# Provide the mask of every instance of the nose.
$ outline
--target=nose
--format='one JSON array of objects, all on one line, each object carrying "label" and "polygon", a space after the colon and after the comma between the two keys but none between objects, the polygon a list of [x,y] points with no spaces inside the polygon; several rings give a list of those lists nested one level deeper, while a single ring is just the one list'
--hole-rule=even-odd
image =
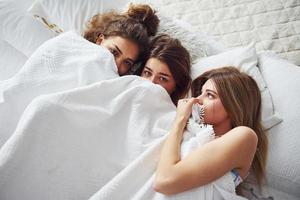
[{"label": "nose", "polygon": [[120,58],[115,58],[115,60],[118,70],[120,70],[122,61]]},{"label": "nose", "polygon": [[155,76],[154,75],[150,77],[149,78],[149,79],[152,83],[157,84],[157,81]]},{"label": "nose", "polygon": [[120,58],[116,58],[115,60],[117,67],[119,75],[123,75],[129,70],[125,67],[124,67],[122,63],[123,63],[123,60]]},{"label": "nose", "polygon": [[149,81],[155,84],[156,80],[155,82],[155,76],[153,75],[149,76],[143,78],[145,78]]},{"label": "nose", "polygon": [[196,97],[199,101],[200,104],[203,104],[203,95],[202,94],[200,95],[197,97]]}]

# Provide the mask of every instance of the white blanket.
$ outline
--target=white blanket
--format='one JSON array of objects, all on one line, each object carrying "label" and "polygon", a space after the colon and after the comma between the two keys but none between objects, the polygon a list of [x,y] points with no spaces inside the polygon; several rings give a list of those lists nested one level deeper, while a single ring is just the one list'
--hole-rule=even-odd
[{"label": "white blanket", "polygon": [[43,94],[47,94],[66,90],[86,85],[102,80],[118,77],[117,68],[112,54],[106,49],[89,42],[74,32],[68,32],[46,42],[38,48],[36,52],[31,56],[19,72],[10,79],[0,82],[0,148],[4,143],[12,134],[18,122],[21,115],[28,104],[36,97]]},{"label": "white blanket", "polygon": [[[0,199],[5,200],[30,199],[87,199],[100,189],[93,198],[102,199],[161,199],[168,198],[154,192],[151,186],[151,177],[154,171],[159,155],[159,151],[163,140],[175,116],[175,107],[172,103],[168,94],[164,89],[140,78],[135,76],[127,76],[120,78],[104,81],[65,92],[41,96],[37,98],[26,108],[14,133],[0,150]],[[230,174],[226,174],[222,179],[205,186],[169,198],[182,199],[192,199],[199,197],[206,199],[229,199],[238,198],[234,193],[235,188]]]},{"label": "white blanket", "polygon": [[[164,139],[159,140],[149,148],[140,156],[122,171],[89,199],[92,200],[128,199],[140,200],[144,199],[151,200],[192,200],[196,199],[207,200],[219,200],[223,199],[234,200],[243,200],[243,197],[236,195],[235,191],[235,187],[231,173],[229,172],[213,182],[203,186],[174,195],[164,195],[154,191],[153,186],[154,177],[159,155]],[[194,112],[197,106],[193,106],[193,115],[190,119],[184,134],[183,140],[181,146],[181,158],[183,159],[192,151],[215,138],[214,132],[212,126],[208,125],[198,124],[195,120],[198,116],[199,112]]]},{"label": "white blanket", "polygon": [[86,199],[103,186],[142,152],[164,135],[169,128],[175,113],[175,107],[164,89],[140,78],[135,76],[129,76],[98,83],[66,92],[49,95],[45,95],[35,99],[26,109],[14,133],[0,150],[0,200],[29,199]]},{"label": "white blanket", "polygon": [[[42,45],[31,57],[19,73],[9,80],[0,83],[0,128],[1,142],[5,144],[0,149],[0,200],[37,199],[87,199],[100,194],[100,199],[129,199],[133,197],[140,199],[147,199],[149,193],[161,196],[152,190],[151,180],[159,155],[159,150],[175,116],[175,108],[167,92],[161,87],[153,84],[137,76],[118,77],[114,60],[111,54],[106,50],[85,40],[75,33],[71,32],[62,35]],[[212,196],[217,199],[230,199],[235,198],[233,181],[228,173],[221,185],[217,182],[198,188],[196,194],[210,200]],[[183,193],[176,196],[181,199],[195,198],[194,193]]]}]

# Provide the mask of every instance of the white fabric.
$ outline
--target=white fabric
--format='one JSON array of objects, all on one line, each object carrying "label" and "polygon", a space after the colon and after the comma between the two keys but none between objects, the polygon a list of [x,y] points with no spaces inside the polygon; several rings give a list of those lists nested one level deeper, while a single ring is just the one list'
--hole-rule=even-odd
[{"label": "white fabric", "polygon": [[[93,84],[85,87],[79,87],[104,79],[118,77],[113,57],[107,50],[97,45],[90,43],[74,32],[70,32],[61,35],[43,44],[30,58],[18,74],[6,81],[1,82],[1,134],[13,132],[9,138],[0,150],[0,199],[85,199],[91,196],[102,187],[150,146],[158,144],[169,129],[175,115],[175,107],[166,91],[161,87],[153,84],[139,77],[129,76]],[[230,175],[223,185],[210,186],[204,187],[207,194],[217,196],[234,195],[234,185],[230,184],[233,180]],[[198,195],[203,193],[197,191]]]},{"label": "white fabric", "polygon": [[[121,183],[126,183],[123,191],[128,195],[137,195],[138,199],[144,199],[140,192],[134,193],[133,188],[143,186],[139,184],[149,173],[155,169],[155,161],[159,156],[158,151],[165,134],[169,130],[176,113],[175,108],[168,94],[163,88],[136,76],[125,76],[125,77],[104,81],[87,86],[59,93],[41,96],[35,99],[26,109],[14,133],[0,150],[0,200],[29,199],[33,200],[38,199],[86,199],[94,194],[99,189],[107,191],[102,199],[129,199],[120,191],[115,190],[119,185],[106,184],[115,177],[125,177]],[[201,187],[195,192],[177,195],[182,199],[186,196],[195,197],[195,195],[204,196],[208,199],[239,199],[234,192],[235,188],[231,175],[227,174],[214,183]],[[128,174],[126,166],[136,166],[137,161],[139,164],[138,171]],[[129,182],[128,175],[132,177],[133,182]],[[151,193],[152,187],[146,187]],[[110,198],[110,194],[117,198]],[[105,190],[110,188],[114,190]]]},{"label": "white fabric", "polygon": [[299,137],[300,105],[300,95],[299,91],[300,79],[300,71],[299,67],[285,60],[281,59],[277,56],[271,53],[262,53],[264,54],[259,54],[258,61],[263,76],[272,95],[276,109],[281,115],[283,122],[269,130],[269,157],[267,167],[267,172],[268,184],[272,187],[276,189],[295,196],[299,199],[300,197],[300,168],[299,170],[300,162],[300,153],[299,149],[300,143]]},{"label": "white fabric", "polygon": [[286,192],[282,190],[279,188],[274,188],[269,185],[265,185],[261,188],[257,187],[259,186],[253,182],[246,182],[244,181],[242,185],[242,189],[243,196],[244,196],[248,199],[254,200],[267,199],[273,199],[278,200],[276,199],[289,200],[299,200],[299,196],[294,195],[289,192]]},{"label": "white fabric", "polygon": [[253,77],[256,81],[260,89],[262,98],[262,123],[264,128],[268,129],[277,124],[281,122],[281,119],[278,113],[273,104],[273,100],[266,84],[257,66],[257,55],[255,50],[251,44],[247,46],[231,49],[219,54],[199,59],[196,64],[192,65],[191,73],[192,79],[196,78],[204,72],[211,69],[220,67],[229,66],[233,66],[248,74]]},{"label": "white fabric", "polygon": [[33,18],[32,14],[28,14],[24,6],[28,4],[28,0],[22,2],[14,0],[0,0],[0,34],[1,38],[7,42],[19,51],[28,57],[44,42],[53,37],[57,35],[57,34],[45,28],[45,26]]},{"label": "white fabric", "polygon": [[87,86],[64,92],[48,95],[44,95],[37,98],[27,107],[14,133],[0,150],[0,200],[29,199],[33,200],[38,199],[86,199],[92,195],[148,147],[167,132],[175,114],[175,107],[166,91],[161,87],[153,84],[145,79],[135,76],[125,76],[125,77],[104,81]]},{"label": "white fabric", "polygon": [[[194,104],[192,107],[192,113],[186,127],[186,130],[183,136],[183,141],[181,145],[181,158],[183,158],[187,156],[187,155],[198,147],[202,146],[202,145],[215,139],[215,136],[213,128],[211,125],[204,125],[204,106],[200,106],[199,104]],[[201,115],[202,119],[201,121],[200,117]]]},{"label": "white fabric", "polygon": [[27,58],[26,56],[17,50],[4,40],[0,39],[0,81],[3,80],[5,80],[11,77],[18,72],[25,62]]},{"label": "white fabric", "polygon": [[77,30],[78,32],[82,32],[85,27],[86,22],[94,15],[100,13],[112,10],[120,10],[129,0],[116,0],[112,1],[102,0],[62,0],[36,0],[29,9],[28,12],[33,15],[37,14],[41,16],[60,27],[65,31],[73,30]]},{"label": "white fabric", "polygon": [[98,45],[89,42],[74,32],[68,32],[46,42],[28,59],[26,63],[18,73],[10,79],[0,82],[0,147],[13,132],[17,124],[22,113],[28,104],[37,96],[50,93],[57,92],[81,86],[87,85],[96,81],[118,77],[117,69],[113,55],[106,49]]},{"label": "white fabric", "polygon": [[[102,199],[100,200],[121,199],[133,199],[140,200],[144,199],[151,200],[172,200],[178,199],[190,200],[195,199],[212,200],[223,199],[234,200],[243,199],[245,198],[235,195],[235,187],[232,176],[229,172],[220,178],[209,184],[184,192],[174,195],[167,196],[154,191],[153,186],[154,174],[159,156],[160,149],[162,145],[162,140],[160,140],[156,143],[121,172],[112,180],[102,188],[94,195],[89,199],[91,200]],[[208,142],[213,140],[215,135],[212,126],[208,125],[200,124],[195,121],[195,116],[191,116],[187,125],[181,147],[181,158],[184,159],[184,157],[197,148]],[[195,110],[195,105],[192,109]]]},{"label": "white fabric", "polygon": [[166,15],[188,22],[194,27],[196,32],[202,32],[211,35],[216,40],[222,43],[228,48],[245,45],[252,42],[256,42],[255,47],[257,51],[266,50],[272,50],[282,57],[300,65],[300,0],[233,0],[229,1],[223,0],[214,1],[200,0],[148,0],[133,0],[136,2],[142,2],[151,4],[161,12]]},{"label": "white fabric", "polygon": [[194,63],[196,59],[207,56],[212,55],[223,52],[225,49],[225,47],[207,35],[202,32],[195,33],[195,29],[192,28],[189,24],[184,22],[184,21],[172,19],[160,13],[158,15],[160,19],[160,23],[158,33],[165,33],[170,35],[175,38],[179,39],[182,44],[189,52],[193,63]]}]

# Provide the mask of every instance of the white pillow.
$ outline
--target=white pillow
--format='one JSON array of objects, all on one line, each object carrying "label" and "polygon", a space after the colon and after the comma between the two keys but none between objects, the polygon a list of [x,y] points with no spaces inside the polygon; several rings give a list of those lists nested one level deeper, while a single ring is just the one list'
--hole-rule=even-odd
[{"label": "white pillow", "polygon": [[286,60],[281,59],[277,56],[271,53],[263,53],[258,55],[258,63],[264,78],[272,95],[274,104],[277,111],[281,113],[281,117],[283,122],[269,130],[269,157],[267,165],[267,176],[269,185],[274,188],[295,196],[300,200],[300,148],[299,150],[300,143],[300,139],[299,135],[300,125],[300,68]]},{"label": "white pillow", "polygon": [[[80,32],[83,32],[86,22],[95,14],[113,9],[121,11],[122,10],[126,10],[128,6],[127,0],[118,0],[118,2],[104,1],[84,0],[86,1],[78,0],[66,0],[62,1],[58,0],[37,0],[28,11],[31,15],[36,16],[40,19],[43,18],[43,21],[48,21],[45,23],[57,27],[59,27],[58,30],[69,31],[67,30],[75,29]],[[161,21],[158,32],[170,34],[171,36],[180,40],[190,53],[192,60],[193,61],[200,57],[211,55],[222,52],[225,48],[220,44],[218,43],[209,36],[198,32],[196,33],[188,23],[181,21],[172,19],[157,12],[158,15]]]},{"label": "white pillow", "polygon": [[0,34],[3,40],[7,41],[11,45],[19,51],[26,55],[26,56],[30,56],[36,48],[40,46],[43,42],[55,36],[56,34],[49,30],[44,28],[44,26],[36,20],[29,14],[25,11],[27,10],[22,7],[24,2],[20,3],[19,1],[14,0],[6,1],[0,1]]},{"label": "white pillow", "polygon": [[160,13],[158,13],[160,20],[160,24],[158,29],[158,33],[164,33],[168,34],[173,37],[179,39],[182,44],[189,52],[193,63],[199,58],[205,57],[211,55],[223,52],[226,49],[219,43],[218,43],[209,36],[203,33],[195,32],[191,25],[181,20],[172,19]]},{"label": "white pillow", "polygon": [[261,92],[262,100],[262,123],[265,129],[268,129],[277,124],[281,121],[274,107],[270,92],[269,91],[265,82],[262,77],[260,72],[256,65],[257,65],[257,58],[256,51],[252,44],[244,47],[235,48],[216,55],[211,56],[199,59],[196,64],[192,65],[191,73],[192,79],[194,79],[204,72],[211,69],[226,66],[234,66],[238,68],[243,72],[247,73],[255,79],[258,84],[259,88]]},{"label": "white pillow", "polygon": [[299,200],[299,195],[298,197],[290,193],[285,192],[280,189],[278,189],[274,188],[269,185],[263,185],[263,187],[261,189],[252,179],[252,183],[247,180],[250,178],[248,178],[243,182],[242,186],[241,191],[244,197],[251,200]]},{"label": "white pillow", "polygon": [[111,10],[120,10],[129,0],[113,0],[115,1],[100,0],[94,1],[96,0],[36,0],[28,10],[31,15],[38,15],[46,19],[53,24],[55,24],[59,27],[64,31],[74,30],[74,29],[81,33],[84,30],[86,22],[93,16],[98,13],[99,13]]}]

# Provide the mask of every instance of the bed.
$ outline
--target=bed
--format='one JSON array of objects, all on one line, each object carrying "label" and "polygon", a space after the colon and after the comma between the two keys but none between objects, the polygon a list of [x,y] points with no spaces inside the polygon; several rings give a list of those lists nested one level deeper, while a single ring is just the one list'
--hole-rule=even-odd
[{"label": "bed", "polygon": [[[262,191],[258,190],[257,186],[250,181],[246,183],[243,189],[247,199],[288,199],[295,200],[300,198],[300,153],[299,149],[300,141],[298,136],[300,116],[299,88],[300,82],[300,1],[296,0],[283,1],[277,0],[273,1],[263,0],[249,1],[245,0],[229,1],[209,1],[199,0],[173,1],[165,0],[161,1],[155,0],[135,0],[131,2],[142,2],[151,4],[158,12],[161,19],[160,32],[166,32],[181,40],[186,47],[191,53],[193,63],[192,72],[193,78],[206,69],[223,65],[233,65],[237,66],[254,77],[259,84],[263,97],[263,123],[268,130],[269,146],[269,155],[267,167],[267,184]],[[46,41],[57,36],[62,32],[66,32],[74,29],[78,32],[82,32],[85,23],[93,14],[112,9],[117,9],[121,10],[126,8],[127,0],[110,1],[78,0],[27,0],[20,2],[13,0],[0,0],[0,83],[13,78],[22,68],[24,64],[37,48]],[[0,132],[1,146],[10,140],[10,136]],[[4,101],[1,93],[0,101]]]}]

